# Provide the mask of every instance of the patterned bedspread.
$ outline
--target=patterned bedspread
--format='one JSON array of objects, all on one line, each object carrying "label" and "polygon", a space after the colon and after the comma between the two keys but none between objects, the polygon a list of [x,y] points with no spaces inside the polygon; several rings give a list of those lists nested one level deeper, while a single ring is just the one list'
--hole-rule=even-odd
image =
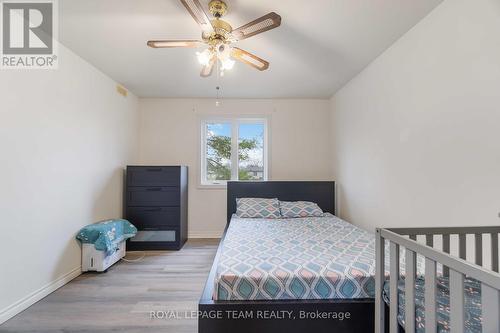
[{"label": "patterned bedspread", "polygon": [[[466,278],[464,283],[465,285],[465,332],[470,333],[481,333],[481,288],[480,284],[477,280]],[[437,304],[436,311],[437,309],[438,333],[450,332],[449,281],[447,277],[442,276],[438,276],[437,283],[437,291],[436,300]],[[415,280],[415,297],[416,301],[415,305],[416,333],[425,333],[425,279],[420,277]],[[405,324],[404,312],[405,314],[405,292],[404,277],[398,281],[398,320],[403,328]],[[390,293],[389,292],[389,284],[387,280],[384,286],[384,292],[383,296],[386,303],[389,304]]]},{"label": "patterned bedspread", "polygon": [[375,238],[373,234],[356,227],[330,214],[323,217],[316,217],[285,219],[243,219],[233,216],[225,238],[217,271],[214,299],[219,300],[322,299],[374,298],[375,254]]}]

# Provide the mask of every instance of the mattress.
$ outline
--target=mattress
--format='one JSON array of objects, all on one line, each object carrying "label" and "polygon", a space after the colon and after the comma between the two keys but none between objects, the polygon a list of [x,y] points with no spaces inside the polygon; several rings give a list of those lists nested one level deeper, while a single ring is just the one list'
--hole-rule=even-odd
[{"label": "mattress", "polygon": [[232,217],[222,248],[216,273],[214,295],[214,300],[275,300],[298,299],[344,299],[373,298],[375,281],[375,236],[326,212],[324,217],[315,217],[284,219],[256,219]]},{"label": "mattress", "polygon": [[[479,333],[482,331],[481,326],[481,288],[480,283],[476,280],[466,277],[464,282],[465,288],[464,300],[465,302],[465,332],[470,333]],[[436,312],[438,328],[438,333],[450,332],[450,316],[449,281],[447,277],[442,276],[438,276],[437,281],[436,304]],[[419,276],[415,281],[415,296],[416,302],[415,307],[416,333],[425,333],[425,279]],[[404,277],[398,281],[398,320],[403,328],[405,325],[404,317],[405,309],[405,294]],[[384,286],[383,298],[388,305],[390,296],[389,291],[390,290],[388,280]]]}]

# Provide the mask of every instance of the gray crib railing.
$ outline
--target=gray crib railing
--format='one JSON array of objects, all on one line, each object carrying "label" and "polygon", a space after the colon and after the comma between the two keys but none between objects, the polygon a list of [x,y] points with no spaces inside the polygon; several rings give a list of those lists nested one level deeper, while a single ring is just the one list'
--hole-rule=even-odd
[{"label": "gray crib railing", "polygon": [[[481,227],[421,228],[405,228],[377,229],[376,236],[376,274],[375,333],[386,333],[385,312],[385,307],[382,295],[385,278],[386,241],[389,241],[389,269],[390,277],[400,277],[400,247],[405,248],[405,333],[415,333],[415,287],[417,253],[425,258],[424,297],[425,301],[425,331],[429,333],[437,332],[436,301],[436,287],[437,263],[444,265],[443,274],[449,277],[450,299],[450,327],[452,333],[464,333],[464,276],[478,280],[481,284],[482,320],[482,331],[486,333],[495,332],[500,332],[500,281],[498,247],[498,235],[500,231],[500,227]],[[398,291],[397,286],[398,278],[390,278],[390,290],[389,333],[398,333]],[[483,235],[491,235],[491,247],[489,255],[491,256],[491,270],[484,269],[483,265],[485,254],[483,250]],[[474,235],[475,263],[467,262],[467,235]],[[458,249],[459,257],[451,256],[450,251],[450,235],[458,235]],[[435,235],[442,236],[442,250],[433,248]],[[426,245],[417,242],[417,236],[425,236]]]}]

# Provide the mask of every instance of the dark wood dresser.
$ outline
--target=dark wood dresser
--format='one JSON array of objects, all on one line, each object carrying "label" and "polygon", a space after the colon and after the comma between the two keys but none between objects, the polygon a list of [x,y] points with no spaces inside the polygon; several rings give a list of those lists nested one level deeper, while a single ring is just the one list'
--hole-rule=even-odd
[{"label": "dark wood dresser", "polygon": [[127,166],[125,192],[125,218],[138,228],[138,234],[127,242],[127,250],[180,250],[187,239],[188,185],[188,170],[186,166]]}]

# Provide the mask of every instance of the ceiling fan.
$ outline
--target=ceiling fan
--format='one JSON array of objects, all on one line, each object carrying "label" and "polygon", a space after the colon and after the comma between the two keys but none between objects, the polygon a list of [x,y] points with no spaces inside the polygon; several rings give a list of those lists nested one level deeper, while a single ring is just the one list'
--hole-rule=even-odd
[{"label": "ceiling fan", "polygon": [[202,30],[202,36],[201,40],[151,40],[147,42],[148,46],[154,48],[167,48],[184,47],[191,48],[195,47],[208,46],[208,48],[201,52],[197,52],[198,60],[203,67],[200,74],[203,78],[211,75],[214,67],[220,67],[221,75],[223,75],[225,70],[229,70],[233,68],[235,62],[233,58],[253,67],[261,71],[267,70],[269,66],[269,62],[249,52],[236,47],[231,46],[231,44],[275,28],[281,25],[281,17],[274,12],[272,12],[257,19],[234,30],[229,23],[220,18],[227,13],[227,4],[220,0],[212,0],[209,4],[209,11],[215,18],[210,20],[204,10],[199,0],[180,0],[194,19],[200,26]]}]

